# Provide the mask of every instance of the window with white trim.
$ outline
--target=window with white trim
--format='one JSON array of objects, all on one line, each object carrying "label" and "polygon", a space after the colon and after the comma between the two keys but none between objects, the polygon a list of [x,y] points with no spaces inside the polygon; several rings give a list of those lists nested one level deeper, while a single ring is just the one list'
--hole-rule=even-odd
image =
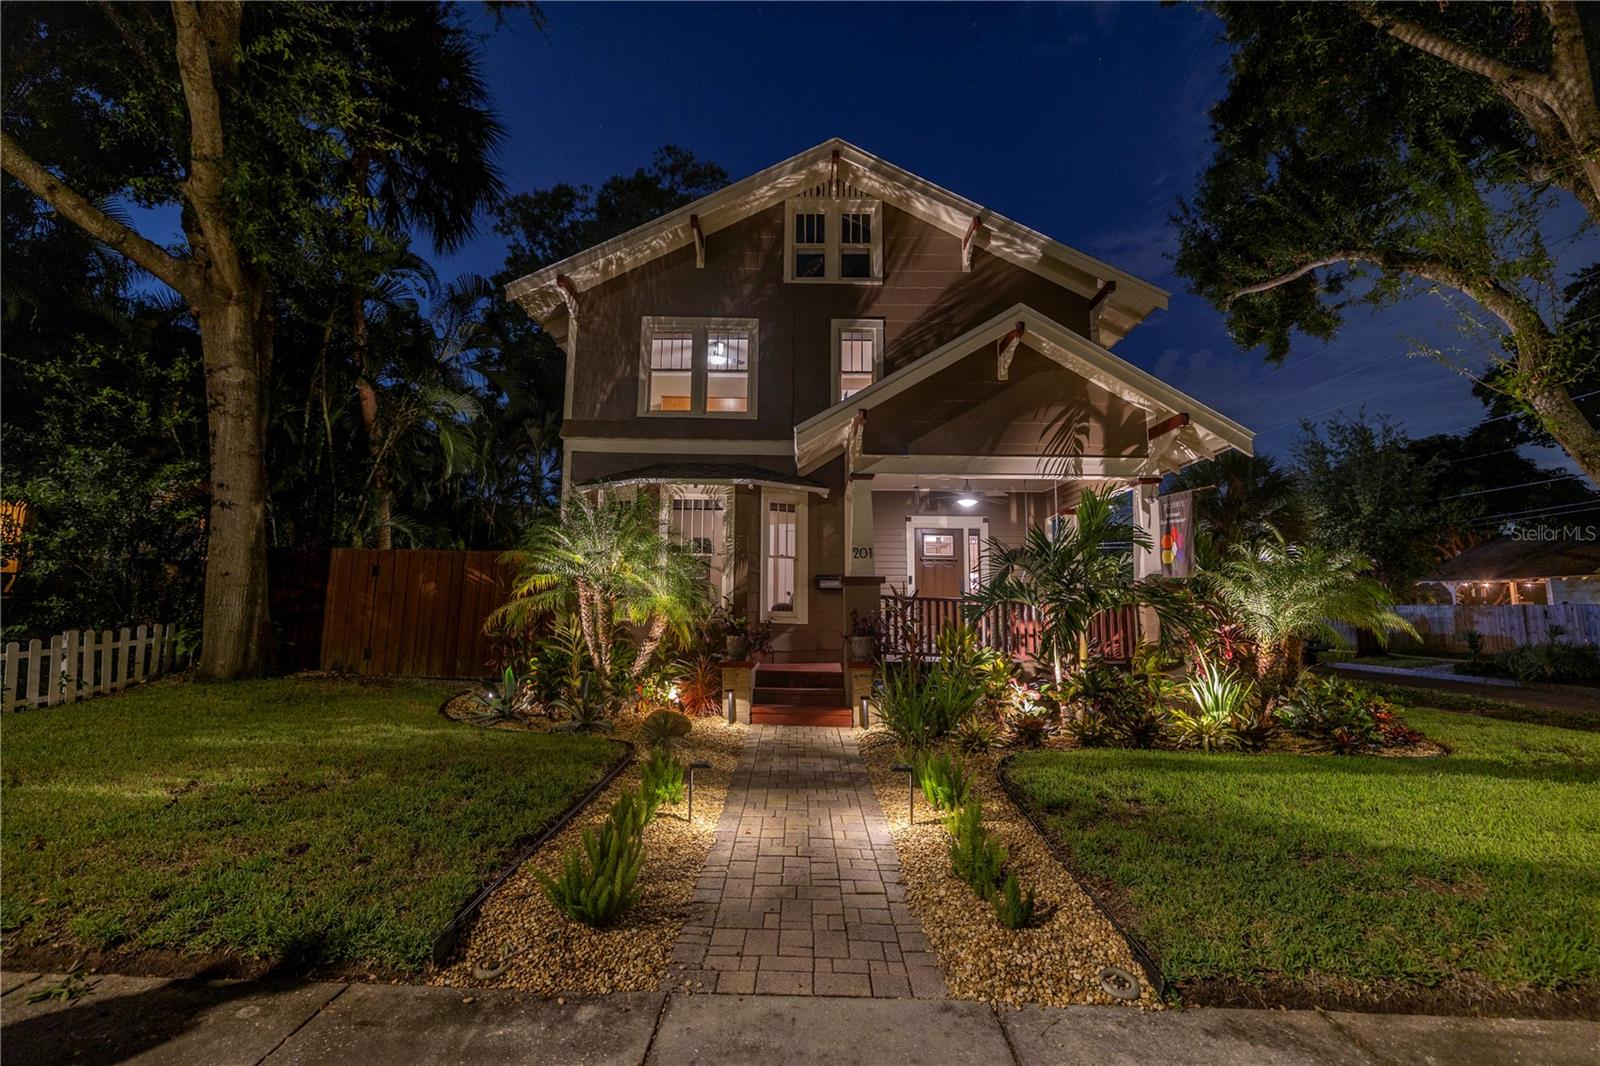
[{"label": "window with white trim", "polygon": [[754,382],[760,328],[756,319],[645,317],[642,321],[639,414],[649,414],[747,418],[755,416]]},{"label": "window with white trim", "polygon": [[833,374],[838,386],[834,402],[843,401],[871,384],[882,375],[884,324],[882,319],[835,319],[832,323]]},{"label": "window with white trim", "polygon": [[762,496],[763,516],[762,552],[762,601],[764,617],[777,622],[805,623],[807,615],[807,499],[803,493],[764,492]]},{"label": "window with white trim", "polygon": [[805,196],[787,202],[785,256],[785,280],[798,282],[875,283],[883,279],[882,232],[882,204],[878,200]]},{"label": "window with white trim", "polygon": [[668,513],[668,528],[671,536],[686,547],[705,567],[708,582],[715,595],[724,595],[728,569],[726,565],[728,494],[711,487],[674,486],[669,490]]}]

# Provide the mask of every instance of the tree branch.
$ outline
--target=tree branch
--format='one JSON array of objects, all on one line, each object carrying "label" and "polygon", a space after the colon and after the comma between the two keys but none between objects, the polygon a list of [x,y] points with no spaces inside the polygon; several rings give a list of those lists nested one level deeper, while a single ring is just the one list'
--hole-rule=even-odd
[{"label": "tree branch", "polygon": [[59,180],[18,145],[5,130],[0,130],[0,166],[73,224],[150,273],[191,301],[196,298],[198,288],[196,272],[192,264],[174,256],[121,223],[109,217],[86,198]]},{"label": "tree branch", "polygon": [[[213,80],[210,47],[193,0],[173,0],[178,65],[190,121],[189,172],[184,185],[203,238],[209,262],[225,289],[237,293],[245,287],[243,263],[228,226],[224,190],[223,158],[225,152],[221,103]],[[232,5],[232,30],[237,31],[237,7]],[[214,12],[226,20],[228,11]]]},{"label": "tree branch", "polygon": [[1340,263],[1368,259],[1368,255],[1355,251],[1343,251],[1307,263],[1290,271],[1240,289],[1225,299],[1223,303],[1224,310],[1230,309],[1233,303],[1241,297],[1275,289],[1298,279],[1318,269]]},{"label": "tree branch", "polygon": [[1381,12],[1368,4],[1357,7],[1360,17],[1375,27],[1411,46],[1443,60],[1460,69],[1486,78],[1506,92],[1517,91],[1534,96],[1548,103],[1552,86],[1550,77],[1538,72],[1529,71],[1478,52],[1445,36],[1409,20]]}]

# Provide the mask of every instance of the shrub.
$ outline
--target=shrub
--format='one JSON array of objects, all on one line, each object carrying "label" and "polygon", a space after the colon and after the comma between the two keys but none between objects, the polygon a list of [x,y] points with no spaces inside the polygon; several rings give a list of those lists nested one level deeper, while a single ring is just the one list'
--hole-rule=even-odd
[{"label": "shrub", "polygon": [[721,667],[715,659],[704,655],[693,658],[685,665],[676,685],[678,701],[684,713],[696,716],[708,716],[718,714],[721,708],[722,689]]},{"label": "shrub", "polygon": [[1198,748],[1205,752],[1240,749],[1242,745],[1239,734],[1229,718],[1216,718],[1199,711],[1192,711],[1184,707],[1176,707],[1171,711],[1168,733],[1175,746],[1181,748]]},{"label": "shrub", "polygon": [[1004,928],[1014,930],[1028,927],[1036,923],[1038,917],[1034,890],[1030,888],[1024,897],[1015,873],[1008,873],[1002,888],[994,893],[993,904],[997,919]]},{"label": "shrub", "polygon": [[1552,641],[1539,645],[1523,645],[1505,652],[1485,656],[1481,651],[1481,640],[1474,646],[1470,658],[1457,666],[1457,672],[1477,676],[1510,678],[1525,683],[1565,683],[1585,685],[1600,684],[1600,649],[1565,641],[1560,627],[1552,627]]},{"label": "shrub", "polygon": [[640,727],[640,735],[651,748],[661,748],[669,746],[673,740],[689,735],[692,730],[692,722],[688,717],[680,713],[665,709],[658,709],[646,716]]},{"label": "shrub", "polygon": [[999,881],[1007,858],[1006,850],[992,839],[982,823],[982,805],[974,796],[946,820],[945,824],[952,836],[950,847],[952,867],[957,877],[969,884],[983,899],[989,899]]},{"label": "shrub", "polygon": [[966,803],[971,791],[971,782],[964,765],[947,754],[941,753],[937,755],[921,755],[915,761],[915,772],[922,792],[932,806],[941,811],[954,811]]},{"label": "shrub", "polygon": [[999,742],[999,728],[994,721],[977,713],[973,713],[962,719],[953,732],[958,747],[967,754],[982,754],[988,752]]},{"label": "shrub", "polygon": [[1061,687],[1067,706],[1077,711],[1066,727],[1084,747],[1152,748],[1162,738],[1166,727],[1168,694],[1176,682],[1160,672],[1129,671],[1101,662],[1092,662],[1068,678]]},{"label": "shrub", "polygon": [[675,804],[683,800],[685,791],[685,767],[662,746],[654,749],[642,769],[641,791],[645,807],[645,822],[653,820],[657,810],[664,803]]},{"label": "shrub", "polygon": [[591,830],[584,830],[581,846],[568,849],[560,875],[556,879],[536,871],[537,877],[551,903],[570,919],[595,927],[607,925],[632,905],[637,899],[637,877],[643,861],[642,832],[646,818],[644,801],[637,792],[624,792],[617,800],[598,834]]},{"label": "shrub", "polygon": [[1308,740],[1321,749],[1345,755],[1370,748],[1383,741],[1376,714],[1389,711],[1388,703],[1360,686],[1335,678],[1303,674],[1276,708],[1278,722],[1293,735]]},{"label": "shrub", "polygon": [[1006,727],[1010,743],[1018,747],[1029,749],[1038,748],[1060,729],[1057,715],[1040,705],[1013,711],[1006,716]]},{"label": "shrub", "polygon": [[886,727],[894,733],[902,748],[911,751],[922,749],[950,732],[958,722],[974,711],[981,694],[981,685],[975,677],[950,670],[943,663],[926,668],[916,663],[904,663],[896,666],[885,666],[878,681],[879,714]]}]

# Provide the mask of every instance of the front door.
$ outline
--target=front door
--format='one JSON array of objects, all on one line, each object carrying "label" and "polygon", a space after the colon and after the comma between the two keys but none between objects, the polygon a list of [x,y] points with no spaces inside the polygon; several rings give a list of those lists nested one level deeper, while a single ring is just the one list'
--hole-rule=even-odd
[{"label": "front door", "polygon": [[924,597],[960,597],[963,588],[964,530],[948,528],[916,528],[914,534],[916,596]]}]

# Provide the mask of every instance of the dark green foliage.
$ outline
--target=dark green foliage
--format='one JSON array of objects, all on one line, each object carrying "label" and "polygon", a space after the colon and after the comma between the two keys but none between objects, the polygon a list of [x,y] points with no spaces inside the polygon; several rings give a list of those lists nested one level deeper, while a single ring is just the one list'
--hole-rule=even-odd
[{"label": "dark green foliage", "polygon": [[974,795],[959,809],[945,820],[945,825],[952,837],[950,848],[952,867],[956,876],[971,886],[986,901],[998,885],[1007,859],[1006,849],[991,837],[982,823],[982,804]]},{"label": "dark green foliage", "polygon": [[663,747],[656,747],[642,768],[641,789],[646,812],[646,821],[652,820],[661,805],[681,803],[685,794],[685,767]]},{"label": "dark green foliage", "polygon": [[568,715],[567,720],[559,724],[556,728],[565,732],[582,733],[610,732],[613,726],[612,722],[616,709],[608,698],[583,691],[573,703],[562,700],[552,701],[547,707],[554,713]]},{"label": "dark green foliage", "polygon": [[966,803],[971,792],[971,782],[964,764],[944,752],[936,755],[921,754],[914,759],[915,775],[921,790],[928,801],[936,809],[942,811],[953,811]]},{"label": "dark green foliage", "polygon": [[1084,747],[1113,746],[1135,748],[1152,748],[1161,739],[1167,723],[1166,676],[1159,673],[1137,673],[1099,661],[1091,661],[1087,666],[1071,675],[1063,682],[1063,695],[1069,704],[1067,730]]},{"label": "dark green foliage", "polygon": [[1197,528],[1208,536],[1211,546],[1220,553],[1237,543],[1252,543],[1267,538],[1280,538],[1294,543],[1302,538],[1307,524],[1294,473],[1279,467],[1271,456],[1251,456],[1232,449],[1214,458],[1191,464],[1163,483],[1163,494],[1200,489],[1193,498]]},{"label": "dark green foliage", "polygon": [[1548,644],[1526,645],[1492,655],[1485,655],[1476,647],[1467,661],[1457,665],[1456,672],[1475,676],[1509,678],[1526,683],[1532,682],[1583,685],[1600,685],[1600,653],[1593,647],[1562,640],[1560,634],[1553,634],[1554,638]]},{"label": "dark green foliage", "polygon": [[692,721],[684,714],[667,709],[657,709],[646,716],[640,727],[640,735],[651,748],[664,748],[670,746],[672,741],[689,735],[693,727]]},{"label": "dark green foliage", "polygon": [[595,927],[606,926],[634,904],[637,897],[637,877],[643,861],[642,831],[648,818],[646,801],[636,792],[624,792],[618,798],[598,834],[591,829],[584,830],[581,847],[574,847],[566,853],[561,873],[554,879],[537,870],[535,874],[552,904],[570,919]]},{"label": "dark green foliage", "polygon": [[1335,678],[1305,674],[1275,708],[1278,722],[1292,735],[1311,741],[1319,747],[1340,754],[1351,754],[1377,746],[1382,738],[1374,714],[1388,709],[1388,704],[1359,685]]},{"label": "dark green foliage", "polygon": [[1003,886],[994,892],[993,903],[997,919],[1004,928],[1012,930],[1026,928],[1035,924],[1038,916],[1034,890],[1030,887],[1024,897],[1015,873],[1010,871],[1006,877]]},{"label": "dark green foliage", "polygon": [[960,673],[938,664],[929,666],[913,662],[884,665],[877,681],[877,703],[880,718],[906,751],[920,750],[949,733],[954,726],[974,710],[982,693],[981,682],[970,673]]},{"label": "dark green foliage", "polygon": [[992,749],[999,741],[999,728],[995,721],[976,713],[968,715],[959,722],[953,732],[953,737],[959,749],[968,754],[983,754]]}]

